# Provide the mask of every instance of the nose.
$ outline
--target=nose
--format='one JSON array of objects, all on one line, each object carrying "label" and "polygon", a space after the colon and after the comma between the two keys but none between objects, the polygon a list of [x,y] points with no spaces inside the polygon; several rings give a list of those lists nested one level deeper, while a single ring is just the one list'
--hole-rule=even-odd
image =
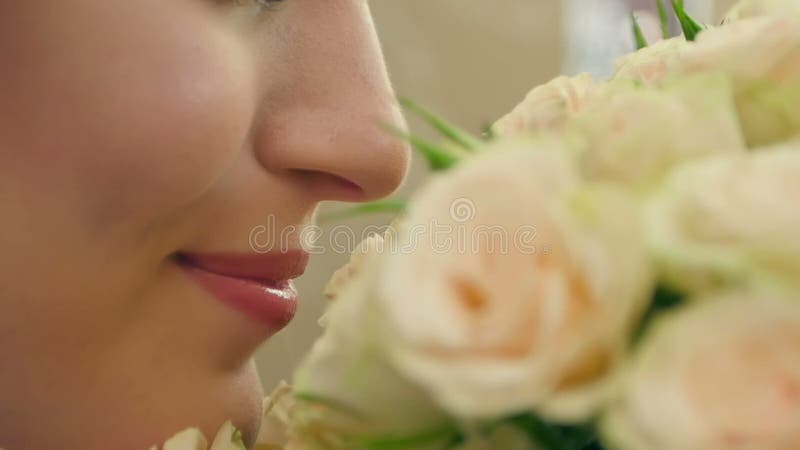
[{"label": "nose", "polygon": [[269,74],[260,113],[260,127],[254,139],[258,162],[268,171],[284,175],[304,189],[314,193],[316,200],[364,201],[384,197],[396,190],[402,182],[408,169],[409,147],[385,130],[386,125],[403,128],[405,124],[391,88],[378,41],[366,2],[362,0],[312,0],[308,2],[288,2],[280,20],[294,25],[281,28],[280,35],[276,37],[279,49],[270,60],[274,67],[264,68]]}]

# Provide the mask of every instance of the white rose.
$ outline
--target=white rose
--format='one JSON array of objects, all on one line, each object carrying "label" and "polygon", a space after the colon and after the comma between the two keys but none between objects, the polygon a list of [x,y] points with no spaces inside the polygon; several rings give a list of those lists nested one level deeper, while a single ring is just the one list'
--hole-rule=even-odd
[{"label": "white rose", "polygon": [[717,157],[687,165],[676,170],[646,204],[646,222],[649,244],[662,272],[662,277],[677,288],[690,292],[734,284],[753,284],[770,285],[797,281],[800,277],[800,212],[794,206],[800,196],[800,145],[796,144],[741,155]]},{"label": "white rose", "polygon": [[245,447],[242,438],[241,432],[236,429],[230,421],[227,421],[217,434],[209,450],[245,450]]},{"label": "white rose", "polygon": [[589,177],[607,179],[646,188],[650,186],[676,164],[713,154],[743,152],[745,148],[733,100],[730,82],[726,77],[714,74],[700,74],[692,76],[674,78],[658,87],[647,87],[619,81],[610,85],[595,105],[578,116],[571,126],[571,131],[581,139],[585,148],[582,165]]},{"label": "white rose", "polygon": [[387,255],[381,278],[379,298],[385,308],[389,351],[400,370],[426,387],[447,410],[462,418],[490,418],[534,408],[548,417],[564,420],[582,420],[591,414],[602,399],[633,322],[652,289],[649,266],[635,208],[627,196],[611,188],[583,186],[569,153],[554,143],[551,148],[525,140],[502,142],[435,180],[414,200],[399,232],[399,253]]},{"label": "white rose", "polygon": [[[323,336],[317,341],[297,372],[293,382],[297,402],[292,409],[287,450],[348,450],[359,448],[359,443],[389,436],[416,436],[438,430],[450,430],[450,418],[434,405],[427,393],[396,370],[384,350],[382,319],[376,299],[377,274],[381,267],[381,258],[374,258],[364,265],[339,293],[326,314],[327,325]],[[447,442],[433,439],[413,446],[408,450],[439,449]],[[446,440],[450,436],[443,432],[442,439]]]},{"label": "white rose", "polygon": [[765,16],[779,16],[796,15],[800,14],[800,0],[740,0],[737,4],[732,7],[726,15],[722,23],[728,23],[744,19]]},{"label": "white rose", "polygon": [[602,426],[609,445],[618,450],[796,450],[800,441],[800,299],[796,294],[786,297],[743,292],[726,294],[710,298],[662,319],[646,337],[624,380],[619,396],[611,405]]},{"label": "white rose", "polygon": [[800,16],[789,17],[765,17],[739,21],[700,33],[697,42],[682,55],[682,69],[685,73],[700,72],[721,72],[732,77],[737,107],[747,142],[751,147],[768,145],[795,137],[800,133]]},{"label": "white rose", "polygon": [[291,419],[291,415],[296,404],[292,391],[291,386],[282,381],[268,397],[264,398],[263,407],[264,414],[254,450],[281,450],[288,444],[289,438],[289,428]]},{"label": "white rose", "polygon": [[[199,429],[194,428],[190,428],[179,433],[167,441],[163,446],[163,450],[207,450],[208,446],[208,443],[205,437]],[[157,450],[154,446],[151,450]]]},{"label": "white rose", "polygon": [[574,77],[561,76],[543,85],[536,87],[527,95],[525,99],[508,114],[496,122],[492,128],[495,134],[499,136],[504,136],[545,131],[559,131],[563,129],[570,118],[585,108],[591,101],[597,89],[597,85],[590,74],[582,74]]},{"label": "white rose", "polygon": [[777,82],[783,82],[795,79],[800,72],[800,29],[798,25],[800,18],[790,17],[762,17],[733,23],[720,27],[707,30],[699,34],[695,44],[685,50],[682,56],[682,67],[685,72],[702,71],[721,71],[732,75],[735,81],[741,84],[766,79]]},{"label": "white rose", "polygon": [[666,77],[679,71],[683,52],[692,45],[681,36],[657,42],[649,46],[619,58],[616,63],[617,71],[615,77],[623,79],[634,79],[650,85],[658,83]]},{"label": "white rose", "polygon": [[[209,449],[207,439],[198,428],[189,428],[179,433],[164,443],[162,450],[245,450],[241,432],[236,429],[229,420],[221,427]],[[151,450],[156,450],[158,447],[152,447]]]},{"label": "white rose", "polygon": [[330,299],[335,299],[348,283],[362,271],[364,266],[374,257],[382,253],[387,245],[383,236],[376,234],[372,234],[360,243],[351,256],[349,262],[335,272],[324,288],[324,295]]}]

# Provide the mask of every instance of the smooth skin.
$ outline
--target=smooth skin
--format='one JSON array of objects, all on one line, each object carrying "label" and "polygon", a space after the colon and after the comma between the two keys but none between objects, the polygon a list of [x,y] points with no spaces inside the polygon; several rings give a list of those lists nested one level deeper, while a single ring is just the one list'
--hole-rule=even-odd
[{"label": "smooth skin", "polygon": [[398,187],[407,172],[408,149],[377,126],[383,122],[403,127],[365,0],[292,0],[259,3],[255,0],[28,0],[0,2],[0,447],[10,450],[143,450],[188,426],[198,426],[211,437],[227,418],[244,431],[246,441],[252,443],[260,421],[262,392],[251,356],[272,332],[210,297],[183,275],[173,262],[176,251],[248,253],[250,232],[272,214],[280,227],[309,225],[321,200],[364,201],[388,195]]}]

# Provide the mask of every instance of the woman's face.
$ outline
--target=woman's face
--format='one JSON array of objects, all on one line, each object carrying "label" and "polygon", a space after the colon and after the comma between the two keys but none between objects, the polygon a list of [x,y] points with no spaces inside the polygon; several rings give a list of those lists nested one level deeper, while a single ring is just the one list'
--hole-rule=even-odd
[{"label": "woman's face", "polygon": [[380,122],[400,123],[365,0],[287,0],[282,2],[249,0],[44,0],[0,2],[0,409],[0,447],[12,450],[48,450],[59,448],[142,450],[189,426],[199,426],[210,436],[229,418],[252,440],[260,419],[261,388],[251,358],[256,347],[278,329],[218,300],[178,266],[176,254],[252,255],[251,231],[269,224],[275,231],[309,224],[320,200],[361,201],[385,196],[397,188],[407,170],[407,148],[381,131]]}]

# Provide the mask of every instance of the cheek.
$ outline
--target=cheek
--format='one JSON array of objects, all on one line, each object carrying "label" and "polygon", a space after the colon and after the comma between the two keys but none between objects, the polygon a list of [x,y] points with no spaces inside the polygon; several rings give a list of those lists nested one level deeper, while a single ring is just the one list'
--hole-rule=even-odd
[{"label": "cheek", "polygon": [[[38,206],[70,205],[70,216],[82,220],[82,228],[98,230],[116,226],[142,227],[165,216],[198,197],[220,176],[243,146],[255,105],[254,81],[243,49],[230,37],[197,19],[186,18],[186,23],[155,30],[160,25],[152,20],[120,34],[103,34],[104,29],[87,32],[74,27],[53,30],[48,39],[32,39],[17,49],[24,60],[17,70],[0,76],[0,89],[12,99],[8,110],[1,111],[0,129],[5,126],[1,156],[11,177],[45,204]],[[91,20],[93,24],[115,25],[99,20]],[[113,36],[107,39],[92,38],[98,35]],[[137,24],[135,18],[124,23]]]},{"label": "cheek", "polygon": [[139,223],[157,220],[202,196],[226,170],[244,146],[254,107],[248,99],[254,97],[245,77],[234,68],[210,65],[210,56],[201,56],[195,61],[185,61],[160,67],[147,68],[126,84],[126,92],[118,92],[116,104],[110,105],[99,99],[91,107],[106,114],[104,120],[91,124],[93,140],[81,142],[74,152],[84,158],[74,162],[82,167],[78,171],[94,175],[78,188],[95,199],[88,212],[99,225],[133,219]]}]

